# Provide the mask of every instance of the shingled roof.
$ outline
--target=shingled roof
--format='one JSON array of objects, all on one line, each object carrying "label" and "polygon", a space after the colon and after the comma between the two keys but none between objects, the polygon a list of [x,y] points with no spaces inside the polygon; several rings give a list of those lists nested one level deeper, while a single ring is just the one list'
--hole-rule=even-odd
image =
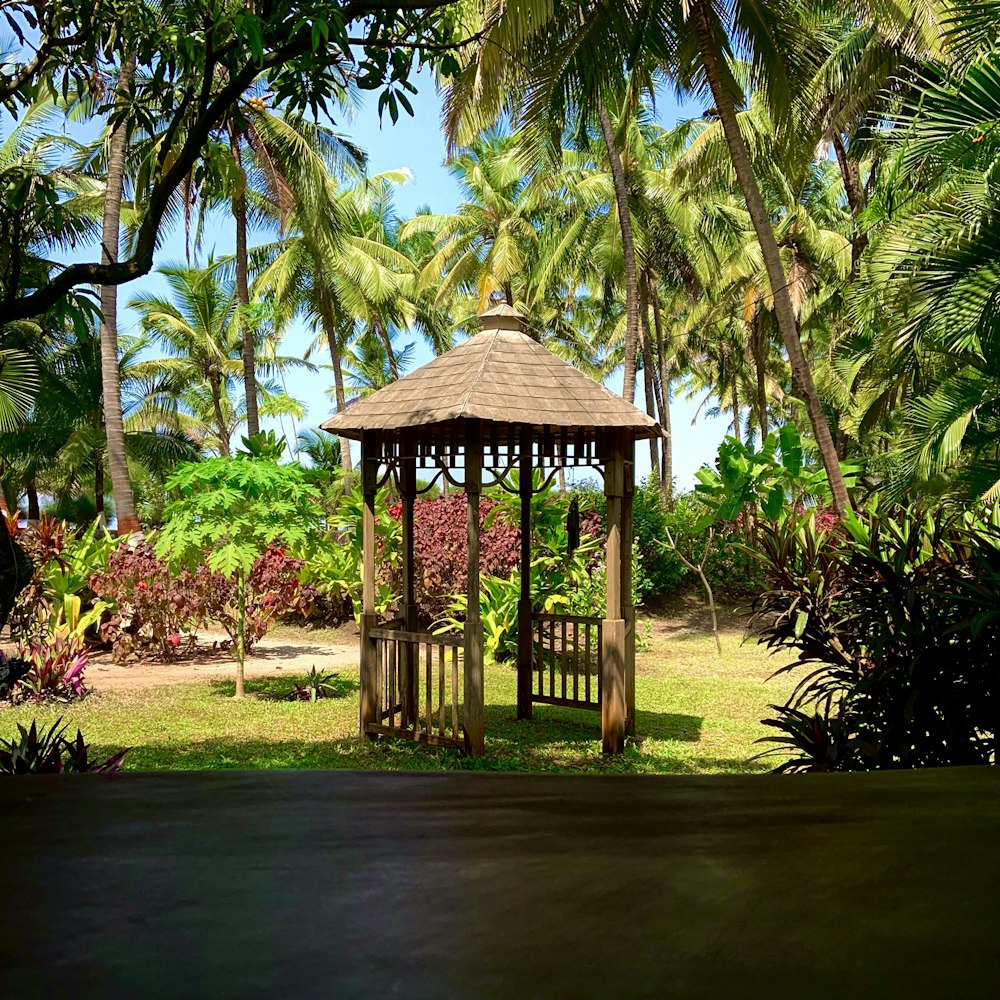
[{"label": "shingled roof", "polygon": [[356,403],[322,423],[322,429],[348,438],[358,438],[363,431],[390,431],[452,423],[467,417],[504,424],[526,424],[538,427],[586,429],[626,428],[636,439],[660,435],[660,428],[652,418],[546,349],[522,331],[523,317],[510,307],[503,304],[482,315],[483,331],[413,372]]}]

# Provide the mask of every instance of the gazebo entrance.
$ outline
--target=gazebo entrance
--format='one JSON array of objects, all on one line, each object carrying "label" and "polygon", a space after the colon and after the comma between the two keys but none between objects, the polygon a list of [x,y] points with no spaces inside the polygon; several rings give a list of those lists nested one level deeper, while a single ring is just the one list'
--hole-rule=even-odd
[{"label": "gazebo entrance", "polygon": [[[322,424],[331,433],[360,440],[363,497],[363,608],[360,643],[361,690],[360,731],[363,736],[389,735],[458,748],[476,756],[484,752],[483,631],[479,600],[480,499],[484,488],[496,485],[512,491],[509,474],[516,470],[521,516],[521,583],[517,635],[517,718],[530,720],[534,703],[600,710],[603,752],[619,753],[635,725],[634,632],[631,571],[634,442],[661,433],[653,419],[546,350],[523,332],[523,318],[506,305],[483,314],[483,332]],[[530,512],[535,470],[541,470],[543,487],[549,485],[560,468],[591,468],[603,475],[607,507],[605,521],[606,608],[604,618],[536,613],[531,604]],[[443,477],[467,496],[468,617],[462,633],[441,635],[420,631],[415,595],[413,521],[419,471],[424,471],[432,484]],[[375,612],[375,496],[393,476],[402,500],[402,586],[400,618],[380,622]]]}]

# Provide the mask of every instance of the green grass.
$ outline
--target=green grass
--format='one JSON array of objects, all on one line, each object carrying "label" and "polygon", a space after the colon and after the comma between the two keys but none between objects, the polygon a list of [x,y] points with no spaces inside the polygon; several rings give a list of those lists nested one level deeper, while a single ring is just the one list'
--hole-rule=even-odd
[{"label": "green grass", "polygon": [[582,772],[695,773],[764,771],[771,764],[747,761],[756,751],[752,741],[767,732],[758,721],[768,713],[767,704],[782,700],[789,687],[786,681],[763,682],[776,665],[754,645],[741,645],[739,632],[725,634],[723,657],[717,656],[709,636],[654,637],[652,650],[639,654],[637,666],[637,737],[620,757],[608,760],[601,755],[598,713],[536,705],[533,721],[515,722],[516,682],[509,666],[487,666],[486,707],[486,757],[467,759],[454,751],[391,740],[364,743],[356,738],[358,703],[356,668],[339,670],[339,697],[310,703],[280,700],[301,678],[293,675],[248,680],[249,697],[241,703],[232,699],[233,682],[216,680],[123,692],[94,693],[73,705],[29,705],[0,709],[0,735],[6,736],[33,718],[46,725],[60,716],[75,730],[78,726],[99,753],[129,745],[128,770],[248,768],[351,768],[397,770],[474,769]]}]

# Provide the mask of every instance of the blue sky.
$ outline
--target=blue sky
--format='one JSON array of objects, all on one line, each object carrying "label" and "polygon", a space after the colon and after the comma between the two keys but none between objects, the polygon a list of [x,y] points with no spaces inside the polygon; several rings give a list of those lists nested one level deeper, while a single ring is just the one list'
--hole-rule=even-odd
[{"label": "blue sky", "polygon": [[[437,213],[451,212],[462,199],[459,187],[444,165],[445,145],[440,126],[441,103],[429,78],[423,74],[415,80],[419,91],[413,98],[414,117],[402,116],[394,126],[388,118],[380,124],[372,101],[361,107],[351,121],[338,121],[337,125],[368,153],[371,173],[406,166],[412,175],[411,181],[397,189],[396,202],[398,213],[404,217],[425,206]],[[718,445],[726,433],[726,420],[701,417],[692,425],[699,402],[676,398],[672,405],[675,473],[679,489],[691,489],[695,470],[714,459]],[[332,402],[326,392],[332,381],[329,370],[321,367],[316,373],[298,372],[289,377],[287,389],[306,406],[306,417],[296,429],[289,420],[274,428],[293,440],[297,429],[313,428],[331,412]],[[205,233],[204,253],[214,252],[216,256],[233,252],[233,222],[220,212],[212,220]],[[126,302],[140,291],[165,291],[163,282],[152,275],[123,287],[119,293],[121,332],[136,332],[136,315],[126,308]],[[692,107],[681,108],[670,93],[658,97],[657,116],[666,127],[696,112]],[[314,333],[299,322],[288,331],[283,347],[284,354],[302,356]],[[165,240],[157,262],[181,261],[184,256],[183,232],[175,232]],[[640,478],[649,472],[648,448],[637,448],[637,473]],[[418,366],[430,359],[430,353],[418,339],[415,362]],[[621,392],[621,374],[608,382],[609,388]],[[327,360],[324,354],[313,359],[320,363]],[[641,386],[637,392],[637,400],[643,398]]]}]

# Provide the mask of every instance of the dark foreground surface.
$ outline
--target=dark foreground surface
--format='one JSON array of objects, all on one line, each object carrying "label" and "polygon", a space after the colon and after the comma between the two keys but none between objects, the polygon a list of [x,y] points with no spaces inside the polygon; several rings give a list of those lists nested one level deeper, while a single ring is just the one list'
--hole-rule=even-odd
[{"label": "dark foreground surface", "polygon": [[654,998],[993,997],[998,980],[1000,781],[992,768],[856,775],[623,778],[325,772],[219,772],[0,779],[4,861],[0,881],[0,996],[15,998],[383,998]]}]

